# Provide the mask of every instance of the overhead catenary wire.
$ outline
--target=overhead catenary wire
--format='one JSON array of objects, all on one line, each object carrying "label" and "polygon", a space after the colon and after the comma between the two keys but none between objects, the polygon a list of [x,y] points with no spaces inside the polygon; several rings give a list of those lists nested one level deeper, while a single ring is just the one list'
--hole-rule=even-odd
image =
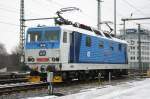
[{"label": "overhead catenary wire", "polygon": [[[44,0],[52,4],[52,3],[60,7],[65,7],[66,6],[60,3],[53,0]],[[142,11],[135,7],[135,6],[133,6],[131,3],[128,2],[127,0],[123,1],[126,2],[126,4],[128,4],[131,7],[137,10],[136,11],[140,12],[140,13],[144,14]],[[96,18],[94,18],[83,12],[81,12],[82,14],[86,15],[86,17],[90,18],[92,20],[96,22],[95,20]],[[132,22],[132,23],[138,24],[136,22]],[[47,9],[51,10],[48,6]],[[46,4],[46,3],[43,3],[43,4]],[[35,0],[33,0],[34,2]],[[117,13],[118,14],[118,12]],[[127,1],[127,2],[126,1]],[[38,3],[37,4],[38,4]],[[47,4],[48,5],[48,4]]]},{"label": "overhead catenary wire", "polygon": [[8,12],[15,13],[19,14],[19,12],[12,10],[1,7],[0,6],[0,10],[7,11]]},{"label": "overhead catenary wire", "polygon": [[19,11],[19,9],[15,7],[10,6],[2,4],[0,4],[0,7],[5,8],[5,9],[8,8],[16,12],[17,11]]},{"label": "overhead catenary wire", "polygon": [[[32,0],[33,3],[36,3],[37,5],[41,5],[38,7],[43,8],[44,7],[44,8],[47,8],[47,9],[43,9],[46,10],[47,12],[54,11],[54,10],[52,10],[51,8],[49,8],[49,4],[41,2],[37,0]],[[44,5],[42,5],[42,4],[44,4]],[[45,7],[44,5],[46,5]],[[42,4],[41,3],[42,3]],[[42,6],[43,6],[43,7]]]},{"label": "overhead catenary wire", "polygon": [[[20,14],[19,9],[11,8],[12,9],[8,8],[10,9],[6,8],[5,8],[1,6],[0,5],[0,10],[12,13],[20,15],[18,14]],[[34,16],[28,13],[25,13],[29,16],[34,17]],[[31,13],[35,15],[36,16],[41,14],[35,14],[35,12],[33,13],[33,12]]]},{"label": "overhead catenary wire", "polygon": [[20,25],[8,22],[0,21],[0,24],[5,24],[13,26],[15,26],[19,27]]},{"label": "overhead catenary wire", "polygon": [[[65,7],[64,5],[53,0],[44,0],[50,3],[53,3],[54,4],[62,7]],[[13,13],[19,13],[19,12],[17,12],[17,9],[15,9],[13,8],[13,10],[10,10],[10,9],[6,9],[5,8],[4,9],[2,8],[2,10],[8,11]],[[87,16],[85,16],[96,22],[96,20],[95,20],[96,18],[94,18],[88,15],[88,14],[82,11],[81,13]],[[37,0],[31,0],[34,1],[36,4],[40,4],[40,2],[38,3],[38,1]],[[51,8],[48,7],[46,7],[46,9],[51,10]],[[124,0],[128,2],[127,0]],[[117,13],[118,14],[118,12]],[[41,2],[42,3],[42,2]],[[44,4],[44,3],[43,3]],[[45,4],[46,4],[46,3]],[[1,7],[0,7],[1,8]],[[35,16],[34,17],[35,17]]]},{"label": "overhead catenary wire", "polygon": [[[53,0],[44,0],[50,3],[52,3],[60,7],[61,6],[62,7],[66,7],[66,6]],[[95,21],[96,18],[94,18],[82,11],[82,10],[81,8],[80,13],[81,13],[92,20],[96,22],[96,19]]]},{"label": "overhead catenary wire", "polygon": [[[52,4],[52,3],[60,7],[63,8],[63,7],[66,7],[65,5],[62,4],[52,0],[44,0]],[[90,19],[90,20],[92,20],[96,22],[96,20],[95,20],[96,18],[94,18],[83,12],[83,11],[80,11],[80,13],[81,13]],[[40,2],[36,0],[31,0],[34,1],[36,4],[39,4]],[[55,11],[47,7],[50,11]],[[43,3],[44,5],[45,3]],[[47,6],[48,4],[46,4]],[[42,3],[42,2],[41,2]],[[95,25],[96,26],[96,25]]]},{"label": "overhead catenary wire", "polygon": [[[125,15],[122,15],[122,13],[117,12],[117,16],[118,15],[123,18],[127,18],[126,17]],[[130,22],[136,25],[140,23],[139,22],[131,21]],[[128,2],[127,0],[126,0],[123,2],[127,1]],[[142,13],[142,11],[139,12]],[[119,25],[121,24],[116,24]],[[132,7],[131,5],[130,7]],[[136,8],[135,6],[134,8]],[[136,11],[137,11],[137,10],[136,9]],[[122,1],[123,1],[123,0],[122,0]]]},{"label": "overhead catenary wire", "polygon": [[126,0],[121,0],[131,7],[140,13],[145,16],[149,16],[146,14],[142,12],[144,11],[142,11],[130,3]]},{"label": "overhead catenary wire", "polygon": [[50,3],[54,3],[56,5],[60,7],[60,6],[63,7],[67,7],[55,1],[51,0],[45,0]]}]

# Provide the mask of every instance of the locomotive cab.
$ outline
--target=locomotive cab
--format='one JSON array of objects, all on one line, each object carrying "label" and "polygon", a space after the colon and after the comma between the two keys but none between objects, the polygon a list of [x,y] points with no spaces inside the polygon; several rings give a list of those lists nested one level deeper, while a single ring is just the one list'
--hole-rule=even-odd
[{"label": "locomotive cab", "polygon": [[[68,50],[66,50],[69,44],[68,45],[68,40],[69,34],[68,36],[68,31],[62,30],[61,27],[38,27],[36,28],[29,28],[27,31],[26,41],[25,50],[25,61],[26,63],[31,69],[36,68],[41,72],[46,70],[48,66],[51,67],[52,71],[60,71],[61,69],[61,63],[64,62],[62,63],[68,62],[67,58],[65,58],[69,56],[66,54]],[[64,52],[61,52],[62,51]]]}]

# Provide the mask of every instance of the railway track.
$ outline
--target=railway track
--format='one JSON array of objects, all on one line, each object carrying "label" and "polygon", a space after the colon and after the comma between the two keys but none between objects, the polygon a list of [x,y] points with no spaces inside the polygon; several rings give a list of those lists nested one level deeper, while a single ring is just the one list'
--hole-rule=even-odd
[{"label": "railway track", "polygon": [[0,73],[0,79],[6,79],[19,78],[24,78],[30,74],[28,73]]},{"label": "railway track", "polygon": [[30,74],[26,73],[3,73],[5,74],[0,74],[0,84],[5,84],[16,83],[27,82],[28,81],[27,76]]},{"label": "railway track", "polygon": [[[46,82],[35,83],[31,83],[27,82],[25,83],[8,84],[0,85],[0,96],[3,95],[1,96],[5,95],[7,98],[8,96],[11,97],[11,96],[15,97],[14,95],[15,93],[16,97],[19,95],[21,96],[19,97],[26,97],[33,96],[31,97],[43,95],[48,95],[48,91],[47,86],[50,84]],[[95,88],[102,88],[107,85],[109,84],[108,80],[104,79],[102,79],[103,81],[100,85],[97,79],[94,80],[86,81],[81,81],[75,80],[69,83],[64,83],[56,84],[58,83],[53,84],[54,90],[54,95],[58,96],[62,96],[65,95],[78,93],[83,91],[87,91],[88,89]],[[121,78],[117,79],[112,79],[111,85],[116,85],[120,83],[123,83],[127,81],[128,81],[132,80],[128,78],[123,79],[125,78]],[[27,95],[24,94],[27,93],[31,93]],[[12,98],[15,99],[17,98]],[[3,99],[5,99],[4,97]]]},{"label": "railway track", "polygon": [[23,83],[9,84],[0,85],[0,95],[2,95],[7,94],[5,95],[13,93],[18,93],[22,91],[34,90],[39,89],[37,90],[44,88],[48,88],[46,87],[50,84],[46,82],[35,83],[31,83],[27,82],[28,83]]},{"label": "railway track", "polygon": [[0,79],[0,84],[8,84],[15,83],[28,82],[28,79],[26,78],[17,78],[13,79]]},{"label": "railway track", "polygon": [[12,93],[18,93],[22,91],[34,90],[43,88],[47,88],[48,84],[47,82],[43,82],[35,83],[28,82],[28,78],[26,77],[30,74],[26,73],[3,73],[5,74],[0,74],[0,96],[2,95],[6,95],[4,94],[8,95]]}]

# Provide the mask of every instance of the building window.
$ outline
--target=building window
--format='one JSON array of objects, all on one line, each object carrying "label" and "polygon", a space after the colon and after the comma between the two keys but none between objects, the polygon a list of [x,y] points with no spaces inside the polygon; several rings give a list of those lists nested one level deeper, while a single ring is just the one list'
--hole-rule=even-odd
[{"label": "building window", "polygon": [[86,38],[86,45],[87,47],[91,47],[91,38],[92,37],[88,36]]},{"label": "building window", "polygon": [[63,43],[67,43],[67,32],[64,32],[63,35]]},{"label": "building window", "polygon": [[131,51],[132,49],[135,50],[135,47],[134,46],[130,46]]},{"label": "building window", "polygon": [[131,55],[135,55],[135,52],[131,51],[130,53]]},{"label": "building window", "polygon": [[131,40],[130,43],[132,45],[134,45],[135,41]]},{"label": "building window", "polygon": [[135,60],[135,57],[130,57],[131,60]]}]

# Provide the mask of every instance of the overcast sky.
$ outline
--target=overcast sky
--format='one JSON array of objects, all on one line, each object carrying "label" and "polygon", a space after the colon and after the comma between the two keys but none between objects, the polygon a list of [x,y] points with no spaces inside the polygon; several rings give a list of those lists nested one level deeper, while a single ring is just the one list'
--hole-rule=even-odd
[{"label": "overcast sky", "polygon": [[[35,18],[47,17],[51,17],[55,16],[55,12],[61,8],[68,7],[77,7],[81,9],[81,11],[79,12],[75,12],[67,13],[63,16],[73,21],[87,24],[91,26],[96,27],[97,21],[97,0],[25,0],[25,17],[26,19]],[[0,43],[6,44],[5,45],[7,49],[10,53],[12,49],[19,44],[19,30],[20,4],[20,0],[1,0],[0,3]],[[120,18],[127,18],[131,17],[131,12],[133,18],[136,17],[149,17],[150,15],[150,0],[117,0],[117,30],[121,29],[124,26],[118,25],[122,23]],[[114,3],[112,2],[115,0],[103,0],[102,5],[102,21],[111,21],[113,22],[114,15],[113,14],[114,12],[113,7]],[[127,25],[128,28],[132,27],[136,27],[136,23],[142,23],[142,27],[147,28],[149,28],[150,23],[149,19],[144,21],[136,21],[128,22]],[[29,26],[37,26],[38,24],[45,25],[53,25],[53,21],[45,20],[47,21],[43,21],[27,22],[26,25]],[[107,29],[103,24],[102,29]],[[113,23],[111,26],[113,27]]]}]

